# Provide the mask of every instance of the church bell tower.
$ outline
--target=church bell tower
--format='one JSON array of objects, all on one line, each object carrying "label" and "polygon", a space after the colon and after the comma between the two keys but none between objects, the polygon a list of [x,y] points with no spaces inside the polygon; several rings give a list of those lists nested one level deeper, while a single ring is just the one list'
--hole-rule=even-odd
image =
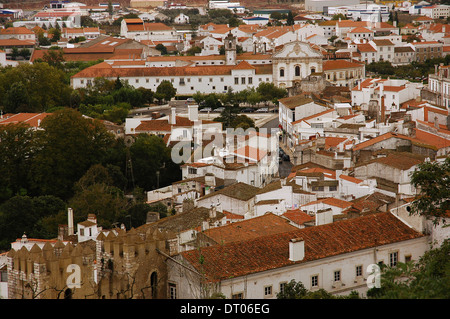
[{"label": "church bell tower", "polygon": [[236,63],[236,38],[232,35],[231,31],[224,40],[225,51],[226,65],[235,65]]}]

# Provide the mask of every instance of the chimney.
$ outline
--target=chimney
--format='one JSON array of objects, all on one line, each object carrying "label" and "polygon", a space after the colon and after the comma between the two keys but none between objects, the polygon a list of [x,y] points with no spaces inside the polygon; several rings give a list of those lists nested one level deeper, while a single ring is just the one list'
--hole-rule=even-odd
[{"label": "chimney", "polygon": [[171,109],[170,124],[175,125],[176,123],[176,107],[172,107]]},{"label": "chimney", "polygon": [[326,224],[333,223],[333,213],[331,209],[327,209],[323,210],[320,210],[316,212],[315,221],[315,225],[317,226]]},{"label": "chimney", "polygon": [[69,236],[74,235],[74,231],[73,218],[73,210],[72,208],[68,208],[68,234]]},{"label": "chimney", "polygon": [[217,210],[215,205],[213,205],[210,210],[209,213],[209,218],[213,219],[216,218],[217,214]]},{"label": "chimney", "polygon": [[95,214],[88,214],[88,216],[87,220],[92,222],[96,224],[97,223],[97,219]]},{"label": "chimney", "polygon": [[303,260],[305,255],[304,246],[304,240],[301,238],[295,238],[290,240],[289,245],[289,260],[294,261],[294,262]]},{"label": "chimney", "polygon": [[189,104],[188,107],[188,117],[190,121],[197,121],[198,119],[198,105],[196,104]]}]

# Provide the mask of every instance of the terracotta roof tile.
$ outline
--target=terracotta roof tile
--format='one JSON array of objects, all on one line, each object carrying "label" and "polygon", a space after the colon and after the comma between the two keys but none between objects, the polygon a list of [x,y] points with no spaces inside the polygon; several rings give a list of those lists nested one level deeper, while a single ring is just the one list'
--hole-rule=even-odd
[{"label": "terracotta roof tile", "polygon": [[[233,242],[228,244],[205,247],[200,250],[192,250],[181,253],[182,257],[186,260],[195,268],[205,274],[207,281],[217,281],[234,278],[264,271],[272,270],[284,267],[357,251],[412,239],[424,237],[424,235],[414,230],[389,213],[378,213],[356,218],[338,221],[329,224],[305,228],[292,231],[265,236],[250,240]],[[289,241],[295,238],[302,238],[305,243],[305,256],[303,260],[295,262],[289,260]]]},{"label": "terracotta roof tile", "polygon": [[323,71],[335,70],[347,68],[353,68],[364,67],[364,63],[359,63],[351,62],[343,60],[325,60],[323,64]]},{"label": "terracotta roof tile", "polygon": [[314,221],[315,217],[309,215],[303,211],[299,209],[294,209],[296,210],[287,210],[282,216],[288,219],[298,225],[302,225],[306,222]]},{"label": "terracotta roof tile", "polygon": [[239,182],[234,184],[233,184],[214,192],[201,197],[198,199],[199,201],[210,197],[218,195],[222,195],[233,198],[243,201],[247,201],[253,198],[257,194],[260,189],[257,187],[243,183]]},{"label": "terracotta roof tile", "polygon": [[239,222],[235,222],[228,225],[214,228],[202,232],[219,244],[225,244],[233,242],[252,239],[268,235],[284,232],[296,230],[297,227],[290,225],[288,220],[272,213],[268,213],[261,216],[248,219]]}]

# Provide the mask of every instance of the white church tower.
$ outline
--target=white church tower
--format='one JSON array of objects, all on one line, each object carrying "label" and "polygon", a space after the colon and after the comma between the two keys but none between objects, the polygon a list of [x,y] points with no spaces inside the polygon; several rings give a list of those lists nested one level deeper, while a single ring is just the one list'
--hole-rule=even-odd
[{"label": "white church tower", "polygon": [[232,35],[231,31],[224,40],[225,51],[226,65],[235,65],[236,63],[236,38]]}]

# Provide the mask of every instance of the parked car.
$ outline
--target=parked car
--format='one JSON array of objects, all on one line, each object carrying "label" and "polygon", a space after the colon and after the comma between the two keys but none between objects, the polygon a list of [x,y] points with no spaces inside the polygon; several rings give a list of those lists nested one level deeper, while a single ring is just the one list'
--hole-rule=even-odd
[{"label": "parked car", "polygon": [[253,113],[255,110],[252,108],[245,108],[240,112],[245,113]]},{"label": "parked car", "polygon": [[226,108],[222,107],[217,107],[219,108],[215,108],[214,111],[215,112],[221,112]]},{"label": "parked car", "polygon": [[202,112],[210,112],[213,110],[210,108],[203,108],[199,111]]},{"label": "parked car", "polygon": [[267,113],[268,112],[268,108],[261,108],[255,111],[258,113]]}]

